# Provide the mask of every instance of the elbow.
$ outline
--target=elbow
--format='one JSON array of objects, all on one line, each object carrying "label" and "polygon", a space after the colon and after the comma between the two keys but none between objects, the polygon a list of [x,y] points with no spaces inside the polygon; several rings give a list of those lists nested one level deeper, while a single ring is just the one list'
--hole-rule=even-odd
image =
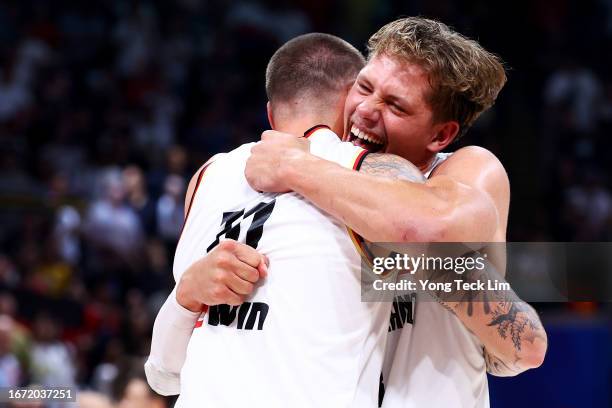
[{"label": "elbow", "polygon": [[168,373],[157,367],[149,358],[144,365],[145,375],[147,382],[153,391],[162,396],[168,396],[180,394],[180,378],[178,373]]},{"label": "elbow", "polygon": [[546,339],[537,338],[533,343],[529,344],[529,346],[525,348],[524,353],[524,357],[522,357],[522,365],[526,371],[526,369],[531,369],[540,367],[544,361],[547,349],[547,343]]},{"label": "elbow", "polygon": [[448,242],[450,234],[449,224],[442,215],[438,216],[425,215],[418,217],[410,214],[400,217],[395,221],[391,234],[394,238],[394,242],[404,243],[411,242],[420,242],[424,243],[437,242]]}]

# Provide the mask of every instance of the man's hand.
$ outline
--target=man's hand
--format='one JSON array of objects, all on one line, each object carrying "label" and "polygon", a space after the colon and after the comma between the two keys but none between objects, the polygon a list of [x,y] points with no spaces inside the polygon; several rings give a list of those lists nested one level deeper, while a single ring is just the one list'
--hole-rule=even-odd
[{"label": "man's hand", "polygon": [[244,244],[231,240],[224,240],[204,257],[190,266],[182,275],[177,287],[177,300],[180,305],[194,312],[201,311],[203,305],[210,306],[220,304],[239,305],[243,303],[246,296],[252,293],[255,284],[259,279],[267,277],[267,258],[259,253],[254,249]]},{"label": "man's hand", "polygon": [[251,151],[251,155],[246,164],[245,173],[246,178],[251,187],[257,191],[283,193],[292,190],[288,184],[284,172],[288,166],[296,165],[299,160],[306,157],[309,153],[310,149],[309,140],[289,134],[271,130],[262,133],[261,142],[255,145]]}]

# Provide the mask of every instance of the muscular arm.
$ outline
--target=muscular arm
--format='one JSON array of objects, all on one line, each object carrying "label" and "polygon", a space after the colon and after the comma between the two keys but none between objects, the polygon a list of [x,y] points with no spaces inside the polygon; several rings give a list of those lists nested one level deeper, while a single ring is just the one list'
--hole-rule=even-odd
[{"label": "muscular arm", "polygon": [[[484,354],[488,373],[498,376],[512,376],[541,365],[547,348],[547,337],[536,311],[528,304],[520,299],[514,291],[488,289],[481,291],[471,291],[455,292],[451,295],[441,292],[431,294],[448,310],[459,318],[465,326],[477,336],[484,345]],[[462,275],[460,279],[464,282],[482,282],[491,281],[504,282],[502,278],[490,263],[483,271],[473,270]],[[459,277],[452,271],[438,271],[432,276],[424,276],[430,280],[452,282]]]},{"label": "muscular arm", "polygon": [[392,167],[398,165],[397,158],[388,163],[383,154],[369,154],[365,159],[359,172],[355,172],[328,161],[307,154],[300,157],[299,162],[284,163],[283,172],[289,186],[315,204],[343,222],[369,241],[412,242],[491,241],[497,226],[497,212],[490,198],[480,190],[446,175],[435,176],[424,183],[416,183],[405,179],[381,178]]},{"label": "muscular arm", "polygon": [[[508,210],[509,190],[507,177],[498,161],[488,152],[476,148],[457,153],[437,170],[435,175],[424,183],[414,175],[415,166],[398,157],[384,154],[369,154],[365,159],[359,173],[348,170],[329,162],[307,156],[299,173],[288,171],[289,182],[296,192],[304,195],[315,204],[341,220],[369,241],[418,242],[475,242],[504,241]],[[482,341],[489,373],[501,376],[515,375],[527,369],[541,365],[547,346],[546,334],[534,309],[519,299],[514,292],[493,294],[496,302],[488,302],[484,299],[458,302],[440,302],[451,311]]]},{"label": "muscular arm", "polygon": [[[541,366],[547,347],[547,336],[536,312],[531,306],[517,298],[513,300],[498,301],[494,307],[493,315],[488,317],[490,321],[487,326],[496,330],[496,335],[506,344],[510,339],[513,347],[510,352],[496,352],[485,347],[484,354],[488,373],[497,376],[513,376],[531,368]],[[509,357],[514,353],[514,357]]]}]

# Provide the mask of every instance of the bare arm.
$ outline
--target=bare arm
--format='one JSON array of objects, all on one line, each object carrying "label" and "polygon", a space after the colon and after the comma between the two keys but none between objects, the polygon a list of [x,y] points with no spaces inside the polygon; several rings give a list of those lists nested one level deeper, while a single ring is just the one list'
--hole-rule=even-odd
[{"label": "bare arm", "polygon": [[[252,187],[261,191],[279,192],[292,190],[302,195],[371,242],[504,242],[510,195],[508,178],[502,165],[490,152],[478,147],[461,148],[437,168],[434,173],[425,183],[404,172],[414,172],[414,166],[399,158],[380,154],[370,154],[364,159],[360,173],[311,155],[303,140],[279,132],[267,131],[262,136],[262,142],[253,148],[245,173]],[[533,309],[515,297],[485,308],[474,308],[469,302],[441,303],[458,317],[484,344],[492,371],[502,374],[501,365],[520,368],[512,373],[540,365],[546,349],[546,337],[539,320]],[[532,341],[522,341],[517,345],[495,319],[500,316],[506,316],[501,320],[534,328],[532,332],[520,335],[525,339],[539,339]]]},{"label": "bare arm", "polygon": [[531,306],[517,298],[516,300],[500,301],[494,306],[493,315],[488,317],[490,321],[487,326],[496,330],[498,336],[506,343],[509,338],[512,342],[514,358],[507,356],[512,356],[512,352],[506,353],[500,352],[496,355],[494,350],[490,350],[485,347],[484,353],[488,372],[493,375],[500,376],[512,376],[520,373],[530,368],[541,366],[547,347],[547,338],[546,333],[535,311]]},{"label": "bare arm", "polygon": [[[484,345],[484,354],[488,372],[497,376],[511,376],[516,375],[530,368],[538,367],[542,363],[547,346],[547,337],[538,315],[532,307],[522,300],[512,291],[490,291],[486,293],[472,293],[473,298],[460,302],[440,302],[458,317],[467,328],[474,332]],[[415,182],[420,181],[414,172],[415,167],[401,158],[389,155],[377,155],[371,154],[363,163],[361,171],[368,174]],[[495,180],[506,174],[496,174],[494,168],[488,175],[478,171],[476,185],[482,186],[490,197],[489,202],[502,201],[497,212],[503,219],[498,226],[504,233],[508,207],[506,198],[508,194],[507,179]],[[479,279],[483,280],[495,278],[501,281],[502,277],[492,273],[496,270],[491,265]],[[496,253],[498,267],[502,276],[505,268],[505,254]],[[441,167],[442,173],[452,173],[458,165]],[[492,250],[504,252],[501,245],[493,245]],[[499,233],[494,238],[503,239],[503,235]],[[456,275],[452,273],[448,278],[457,279]],[[494,180],[487,179],[482,175],[488,176]],[[386,203],[386,199],[381,199]]]},{"label": "bare arm", "polygon": [[299,160],[283,162],[282,170],[283,176],[291,188],[343,222],[369,241],[414,242],[491,241],[497,226],[497,213],[491,199],[479,190],[445,175],[437,176],[423,183],[404,178],[381,178],[399,170],[393,168],[401,165],[400,158],[381,154],[369,154],[365,159],[359,173],[309,154],[299,155]]},{"label": "bare arm", "polygon": [[[452,313],[472,332],[477,336],[484,346],[484,354],[488,372],[497,376],[511,376],[516,375],[528,369],[542,365],[547,346],[547,335],[535,310],[528,304],[520,299],[514,291],[505,289],[498,285],[496,289],[455,291],[451,294],[442,291],[430,293],[448,310]],[[465,282],[489,282],[506,283],[493,265],[486,263],[487,267],[482,270],[474,269],[459,276],[453,271],[438,270],[431,273],[420,271],[418,277],[438,282],[454,282],[457,278]]]},{"label": "bare arm", "polygon": [[[492,163],[481,163],[490,159],[483,151],[469,152],[463,152],[461,159],[442,167],[435,176],[424,184],[421,173],[409,162],[396,156],[384,154],[369,154],[364,161],[359,174],[332,164],[314,162],[321,172],[309,167],[300,171],[302,179],[295,184],[296,191],[316,200],[315,204],[320,205],[371,241],[465,241],[469,242],[503,240],[507,215],[509,190],[507,176]],[[511,376],[542,364],[547,345],[546,334],[535,310],[512,292],[489,293],[496,302],[487,302],[483,294],[474,294],[483,298],[457,302],[440,302],[455,315],[483,342],[488,372],[500,376]],[[465,159],[478,163],[479,167],[470,168],[460,176],[460,182],[450,176],[459,168],[465,170]],[[450,228],[442,229],[435,226],[441,223],[451,223]],[[400,218],[409,220],[408,224],[396,221]],[[468,157],[473,152],[479,157]]]}]

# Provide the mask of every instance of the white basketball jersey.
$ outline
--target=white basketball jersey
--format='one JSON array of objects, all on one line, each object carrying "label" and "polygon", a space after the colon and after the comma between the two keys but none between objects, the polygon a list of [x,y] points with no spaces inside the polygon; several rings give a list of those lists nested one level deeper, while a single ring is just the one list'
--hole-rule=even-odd
[{"label": "white basketball jersey", "polygon": [[[223,305],[210,307],[194,329],[181,374],[181,391],[176,407],[376,407],[378,384],[387,331],[390,304],[361,302],[360,277],[361,262],[346,227],[296,194],[262,194],[251,189],[244,177],[245,164],[253,144],[246,144],[218,159],[208,166],[197,189],[175,256],[174,272],[177,282],[184,270],[207,253],[219,239],[230,238],[250,244],[270,259],[269,276],[256,287],[252,295],[239,308]],[[347,167],[355,168],[365,155],[363,149],[342,142],[328,129],[318,129],[310,136],[311,152]]]},{"label": "white basketball jersey", "polygon": [[[397,299],[393,305],[382,375],[385,389],[382,407],[387,408],[407,407],[414,408],[451,408],[458,407],[481,408],[489,406],[488,384],[482,343],[475,335],[471,333],[457,317],[431,298],[426,299],[422,297],[416,299],[405,296]],[[442,153],[437,156],[424,176],[428,178],[432,170],[450,155]]]}]

